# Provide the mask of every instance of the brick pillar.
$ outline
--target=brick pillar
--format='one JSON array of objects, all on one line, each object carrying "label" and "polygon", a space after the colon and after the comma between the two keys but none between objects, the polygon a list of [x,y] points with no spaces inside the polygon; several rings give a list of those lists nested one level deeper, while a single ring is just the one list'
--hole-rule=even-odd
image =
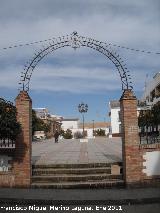
[{"label": "brick pillar", "polygon": [[124,91],[120,100],[121,115],[122,129],[122,145],[123,165],[123,170],[124,178],[126,185],[133,185],[139,183],[141,177],[140,168],[141,161],[139,151],[139,143],[138,128],[137,107],[137,100],[132,91],[128,89],[129,90],[124,90]]},{"label": "brick pillar", "polygon": [[22,131],[22,132],[17,139],[16,144],[15,160],[14,164],[15,180],[15,186],[20,187],[30,187],[31,181],[31,153],[32,145],[31,147],[32,139],[32,102],[27,92],[23,91],[20,91],[20,92],[15,101],[16,101],[17,115],[17,120],[21,123]]}]

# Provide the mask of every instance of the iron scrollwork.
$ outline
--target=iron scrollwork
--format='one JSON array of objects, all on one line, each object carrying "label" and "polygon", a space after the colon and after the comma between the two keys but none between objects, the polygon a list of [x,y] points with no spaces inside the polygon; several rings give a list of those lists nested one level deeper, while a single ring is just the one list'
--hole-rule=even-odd
[{"label": "iron scrollwork", "polygon": [[67,47],[71,47],[76,50],[78,48],[82,47],[86,47],[91,48],[101,53],[109,59],[114,64],[118,71],[121,81],[122,86],[122,90],[128,89],[132,90],[133,88],[131,80],[131,77],[128,70],[122,60],[116,52],[111,49],[110,45],[91,38],[80,36],[77,32],[73,32],[71,35],[61,36],[63,37],[54,38],[50,41],[48,45],[45,46],[41,49],[35,54],[34,55],[31,61],[27,62],[27,63],[24,68],[24,70],[21,74],[21,78],[19,83],[20,87],[20,90],[27,91],[29,91],[29,86],[31,77],[36,66],[43,58],[52,52],[60,48]]}]

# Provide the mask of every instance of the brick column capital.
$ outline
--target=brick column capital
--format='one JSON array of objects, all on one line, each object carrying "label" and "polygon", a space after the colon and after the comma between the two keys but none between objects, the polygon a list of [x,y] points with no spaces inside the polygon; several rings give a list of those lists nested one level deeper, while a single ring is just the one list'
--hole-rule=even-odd
[{"label": "brick column capital", "polygon": [[31,98],[30,97],[26,91],[20,91],[15,100],[17,104],[17,101],[24,101],[24,100],[32,102]]},{"label": "brick column capital", "polygon": [[121,95],[120,101],[128,99],[126,100],[137,100],[136,97],[131,89],[125,89],[123,92],[122,97]]}]

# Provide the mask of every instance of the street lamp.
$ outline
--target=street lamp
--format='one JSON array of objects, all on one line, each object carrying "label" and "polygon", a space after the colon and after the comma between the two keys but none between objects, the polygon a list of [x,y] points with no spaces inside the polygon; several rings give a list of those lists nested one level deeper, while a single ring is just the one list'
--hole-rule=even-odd
[{"label": "street lamp", "polygon": [[82,103],[78,105],[78,109],[81,114],[82,112],[83,120],[83,139],[84,137],[84,112],[85,114],[88,110],[88,105],[83,103],[82,101]]}]

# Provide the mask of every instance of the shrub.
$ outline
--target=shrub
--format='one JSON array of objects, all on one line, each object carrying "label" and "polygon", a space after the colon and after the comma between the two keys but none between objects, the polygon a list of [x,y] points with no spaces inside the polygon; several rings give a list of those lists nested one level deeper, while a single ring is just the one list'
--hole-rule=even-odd
[{"label": "shrub", "polygon": [[47,132],[50,132],[51,127],[50,123],[46,123],[41,119],[36,116],[36,114],[35,110],[32,110],[32,135],[34,135],[34,132],[37,131],[44,131],[46,135]]},{"label": "shrub", "polygon": [[105,134],[105,130],[104,130],[100,128],[101,129],[98,129],[94,131],[96,137],[97,136],[107,136]]},{"label": "shrub", "polygon": [[10,138],[12,140],[16,140],[16,138],[21,131],[21,126],[19,122],[17,122],[17,118],[16,117],[17,113],[16,108],[11,102],[8,102],[1,98],[0,99],[0,139]]},{"label": "shrub", "polygon": [[83,138],[83,133],[79,131],[78,131],[74,133],[74,138],[78,139]]},{"label": "shrub", "polygon": [[65,130],[67,131],[62,131],[61,135],[62,135],[64,139],[72,139],[73,138],[72,131],[69,129]]}]

